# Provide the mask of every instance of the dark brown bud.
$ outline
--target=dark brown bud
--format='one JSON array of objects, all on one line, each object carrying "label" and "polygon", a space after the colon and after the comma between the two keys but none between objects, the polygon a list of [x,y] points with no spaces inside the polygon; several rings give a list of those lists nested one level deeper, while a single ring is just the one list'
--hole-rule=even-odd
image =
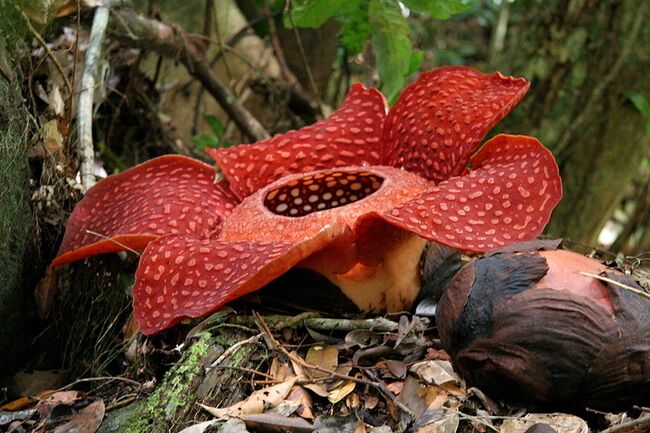
[{"label": "dark brown bud", "polygon": [[[633,404],[647,405],[650,401],[650,299],[636,292],[644,290],[634,279],[593,259],[564,250],[519,253],[508,251],[485,256],[466,265],[448,286],[438,306],[436,318],[442,342],[458,369],[468,382],[497,397],[517,403],[529,403],[555,407],[588,407],[607,410],[629,406]],[[581,273],[603,276],[614,282],[607,282]]]}]

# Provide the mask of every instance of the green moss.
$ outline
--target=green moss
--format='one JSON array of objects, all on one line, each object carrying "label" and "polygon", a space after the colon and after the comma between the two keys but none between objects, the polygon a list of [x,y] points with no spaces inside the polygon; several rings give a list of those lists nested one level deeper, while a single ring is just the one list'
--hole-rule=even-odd
[{"label": "green moss", "polygon": [[27,251],[31,247],[30,234],[33,228],[33,222],[28,193],[29,169],[26,153],[28,136],[28,117],[22,105],[22,97],[18,83],[0,72],[0,159],[0,322],[0,354],[0,371],[10,371],[24,344],[18,344],[22,336],[16,334],[22,330],[26,317],[25,311],[28,295],[22,286],[23,268]]},{"label": "green moss", "polygon": [[147,399],[142,408],[136,411],[124,425],[126,426],[124,433],[156,432],[165,430],[174,423],[176,417],[184,412],[184,409],[193,404],[195,400],[193,384],[202,372],[206,356],[210,347],[209,342],[211,338],[210,334],[204,332],[184,355],[182,360],[166,374],[162,384]]}]

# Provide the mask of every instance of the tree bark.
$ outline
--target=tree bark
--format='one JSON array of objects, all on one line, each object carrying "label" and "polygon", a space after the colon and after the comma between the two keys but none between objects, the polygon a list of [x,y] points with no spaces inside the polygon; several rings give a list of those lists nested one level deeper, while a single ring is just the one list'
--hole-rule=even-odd
[{"label": "tree bark", "polygon": [[[0,159],[0,322],[0,378],[14,370],[26,345],[23,340],[28,339],[26,327],[28,308],[32,293],[26,288],[34,286],[33,276],[38,273],[31,268],[39,266],[35,240],[36,226],[31,209],[29,195],[29,182],[30,172],[27,157],[28,144],[31,136],[27,112],[23,104],[23,99],[17,77],[13,75],[13,67],[10,56],[3,48],[2,30],[0,27],[0,66],[4,66],[0,72]],[[25,282],[29,278],[31,285]]]},{"label": "tree bark", "polygon": [[536,135],[554,152],[560,165],[564,186],[564,198],[555,211],[547,230],[548,234],[594,245],[603,226],[610,217],[634,175],[638,172],[642,159],[650,153],[650,138],[644,132],[644,119],[622,93],[626,91],[637,91],[650,100],[650,84],[644,75],[650,65],[647,49],[650,44],[650,29],[644,24],[649,14],[650,4],[633,0],[535,0],[515,3],[517,20],[511,27],[505,49],[492,66],[497,69],[518,75],[522,74],[532,81],[531,91],[520,107],[502,125],[501,130]]}]

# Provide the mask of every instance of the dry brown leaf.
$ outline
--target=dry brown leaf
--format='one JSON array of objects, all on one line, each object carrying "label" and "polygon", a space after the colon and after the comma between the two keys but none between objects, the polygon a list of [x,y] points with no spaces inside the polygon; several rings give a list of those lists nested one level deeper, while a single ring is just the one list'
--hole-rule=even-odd
[{"label": "dry brown leaf", "polygon": [[[329,371],[335,371],[338,365],[338,349],[334,346],[312,346],[308,351],[305,360],[308,364],[320,367]],[[326,377],[330,375],[325,372],[306,368],[307,371],[312,377],[317,378]]]},{"label": "dry brown leaf", "polygon": [[379,402],[379,397],[375,395],[369,395],[364,398],[364,407],[369,410],[371,410],[375,408]]},{"label": "dry brown leaf", "polygon": [[418,392],[418,396],[424,399],[424,400],[427,405],[427,410],[433,410],[441,408],[444,404],[449,399],[448,395],[442,388],[435,386],[427,386]]},{"label": "dry brown leaf", "polygon": [[31,404],[34,400],[28,396],[24,396],[0,406],[0,410],[9,411],[15,411],[21,409],[26,406]]},{"label": "dry brown leaf", "polygon": [[45,123],[42,127],[42,136],[43,144],[45,148],[48,153],[55,153],[62,149],[64,140],[62,135],[59,130],[58,120],[53,119]]},{"label": "dry brown leaf", "polygon": [[353,392],[346,397],[346,405],[348,408],[355,409],[359,407],[360,403],[360,399],[357,393]]},{"label": "dry brown leaf", "polygon": [[97,400],[86,407],[74,415],[70,421],[56,428],[55,433],[95,433],[101,424],[105,414],[105,406],[103,400]]},{"label": "dry brown leaf", "polygon": [[303,387],[313,392],[317,395],[321,397],[328,397],[329,393],[325,387],[321,384],[313,383],[309,383],[311,384],[307,384],[303,385]]},{"label": "dry brown leaf", "polygon": [[457,431],[459,423],[459,418],[457,414],[451,414],[442,417],[417,429],[414,433],[454,433]]},{"label": "dry brown leaf", "polygon": [[392,392],[393,394],[398,395],[401,393],[404,383],[403,381],[397,381],[391,383],[386,386],[388,390]]},{"label": "dry brown leaf", "polygon": [[571,415],[561,413],[543,414],[535,413],[516,420],[510,419],[504,420],[501,429],[501,433],[524,433],[530,427],[538,423],[545,423],[556,429],[558,433],[588,433],[589,429],[587,423],[581,418]]},{"label": "dry brown leaf", "polygon": [[332,404],[336,404],[344,398],[354,390],[356,386],[356,382],[348,381],[346,383],[330,392],[327,398]]},{"label": "dry brown leaf", "polygon": [[314,419],[312,408],[313,402],[311,396],[304,387],[296,385],[291,390],[289,394],[286,398],[286,400],[293,401],[300,403],[300,407],[296,411],[297,414],[303,418],[308,419]]},{"label": "dry brown leaf", "polygon": [[393,376],[397,378],[401,379],[405,378],[407,372],[407,368],[406,364],[402,361],[398,360],[386,360],[385,364]]},{"label": "dry brown leaf", "polygon": [[208,412],[218,418],[239,417],[245,414],[252,414],[261,413],[280,404],[286,398],[296,381],[296,376],[282,383],[264,388],[256,391],[246,399],[236,404],[226,408],[216,408],[200,404],[199,405]]},{"label": "dry brown leaf", "polygon": [[449,361],[437,360],[430,360],[417,363],[411,366],[410,370],[424,381],[429,384],[441,385],[447,383],[460,384],[460,377],[453,371],[453,367]]},{"label": "dry brown leaf", "polygon": [[65,105],[58,86],[58,85],[54,83],[53,88],[48,96],[49,104],[48,103],[49,108],[55,116],[61,117],[64,115],[64,111]]},{"label": "dry brown leaf", "polygon": [[356,428],[354,433],[366,433],[367,431],[365,425],[365,423],[361,420],[359,420],[359,421]]}]

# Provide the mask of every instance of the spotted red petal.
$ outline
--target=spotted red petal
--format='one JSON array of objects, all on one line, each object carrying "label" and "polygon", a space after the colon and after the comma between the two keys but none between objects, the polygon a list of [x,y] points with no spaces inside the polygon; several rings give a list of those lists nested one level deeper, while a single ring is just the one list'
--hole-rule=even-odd
[{"label": "spotted red petal", "polygon": [[388,212],[371,214],[358,224],[373,223],[365,219],[380,218],[394,225],[417,234],[425,238],[455,248],[474,251],[485,251],[518,241],[530,240],[540,234],[550,217],[552,210],[562,197],[562,190],[558,167],[551,153],[535,138],[522,136],[498,135],[488,142],[471,160],[474,169],[464,176],[456,177],[440,183],[434,188]]},{"label": "spotted red petal", "polygon": [[172,326],[186,317],[199,317],[214,311],[233,300],[262,287],[285,272],[305,258],[342,238],[350,237],[350,228],[344,225],[330,224],[315,235],[300,242],[221,241],[169,235],[161,237],[149,244],[141,257],[133,290],[134,304],[134,315],[140,326],[140,331],[145,334],[152,334]]},{"label": "spotted red petal", "polygon": [[229,214],[238,200],[230,190],[226,182],[214,183],[215,172],[213,167],[187,157],[173,155],[156,158],[103,180],[89,190],[75,208],[68,221],[66,231],[57,257],[52,263],[58,265],[69,263],[92,255],[130,249],[141,250],[152,240],[164,234],[189,234],[199,237],[208,237],[215,234],[223,218]]},{"label": "spotted red petal", "polygon": [[490,129],[511,111],[523,97],[530,85],[524,78],[503,77],[499,72],[487,75],[470,68],[461,66],[449,66],[421,74],[417,81],[407,87],[387,116],[384,131],[383,163],[411,171],[437,182],[461,174],[470,156]]},{"label": "spotted red petal", "polygon": [[230,182],[232,190],[242,199],[266,185],[286,175],[342,166],[377,165],[380,161],[382,131],[386,110],[385,100],[382,94],[375,89],[368,89],[360,84],[355,84],[339,109],[327,119],[296,131],[291,131],[251,145],[242,145],[224,149],[205,149],[217,161],[225,176]]}]

